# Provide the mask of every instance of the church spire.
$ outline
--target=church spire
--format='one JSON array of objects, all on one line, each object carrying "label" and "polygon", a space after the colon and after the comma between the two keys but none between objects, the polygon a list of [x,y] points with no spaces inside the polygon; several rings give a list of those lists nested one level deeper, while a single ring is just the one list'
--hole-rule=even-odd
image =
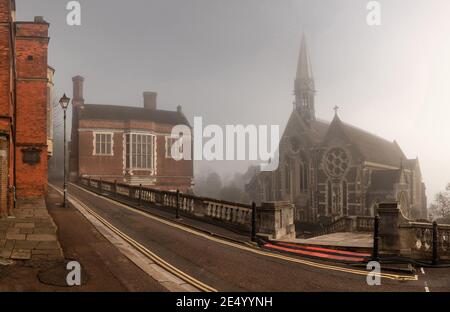
[{"label": "church spire", "polygon": [[303,34],[301,44],[297,68],[297,75],[295,81],[295,86],[294,90],[295,96],[295,107],[300,113],[307,121],[315,119],[315,108],[314,103],[315,87],[311,64],[309,56],[308,51],[305,34]]}]

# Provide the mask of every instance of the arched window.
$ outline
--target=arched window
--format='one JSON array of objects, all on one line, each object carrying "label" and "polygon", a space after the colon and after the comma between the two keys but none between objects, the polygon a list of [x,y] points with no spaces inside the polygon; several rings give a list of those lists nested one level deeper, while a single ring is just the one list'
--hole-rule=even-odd
[{"label": "arched window", "polygon": [[302,192],[306,192],[308,187],[308,172],[307,168],[303,162],[300,162],[300,191]]},{"label": "arched window", "polygon": [[276,183],[275,190],[275,200],[280,200],[282,196],[281,195],[281,191],[282,185],[281,187],[282,182],[281,175],[281,170],[277,170],[275,174],[275,179]]},{"label": "arched window", "polygon": [[344,180],[342,183],[342,209],[343,215],[348,215],[347,204],[347,182]]},{"label": "arched window", "polygon": [[272,180],[271,176],[267,176],[265,179],[265,200],[267,201],[271,201],[272,199]]},{"label": "arched window", "polygon": [[327,209],[329,214],[333,213],[332,212],[332,185],[330,180],[328,180],[327,187],[327,204],[328,202]]},{"label": "arched window", "polygon": [[400,210],[405,217],[409,217],[409,206],[407,197],[405,193],[406,192],[401,192],[398,199],[400,207]]},{"label": "arched window", "polygon": [[286,193],[289,194],[290,194],[291,182],[291,171],[290,160],[288,159],[286,160],[285,169],[285,185]]}]

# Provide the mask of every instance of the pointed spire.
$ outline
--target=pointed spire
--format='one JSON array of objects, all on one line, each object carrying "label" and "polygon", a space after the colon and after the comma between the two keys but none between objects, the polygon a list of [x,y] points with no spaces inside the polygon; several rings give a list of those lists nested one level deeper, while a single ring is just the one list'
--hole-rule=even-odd
[{"label": "pointed spire", "polygon": [[298,62],[297,67],[297,74],[296,79],[300,81],[301,80],[305,81],[310,80],[313,82],[313,79],[312,68],[310,60],[307,46],[305,33],[303,33],[302,37],[300,50]]},{"label": "pointed spire", "polygon": [[307,121],[315,120],[315,107],[314,103],[315,89],[315,85],[306,41],[306,37],[303,32],[301,43],[298,62],[297,67],[296,79],[294,84],[295,102],[296,109],[300,112],[301,116]]}]

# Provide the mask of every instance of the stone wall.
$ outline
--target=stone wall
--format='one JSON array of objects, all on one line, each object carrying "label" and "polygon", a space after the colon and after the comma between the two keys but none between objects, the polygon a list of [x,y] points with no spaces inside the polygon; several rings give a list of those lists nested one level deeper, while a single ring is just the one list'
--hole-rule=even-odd
[{"label": "stone wall", "polygon": [[[426,222],[417,222],[407,219],[402,213],[397,203],[380,203],[377,210],[380,217],[379,235],[380,237],[380,249],[381,253],[403,256],[415,259],[431,260],[433,256],[433,224]],[[450,225],[437,225],[437,235],[435,239],[438,257],[442,260],[446,260],[450,259]]]},{"label": "stone wall", "polygon": [[288,238],[295,238],[296,234],[294,220],[294,205],[287,201],[279,201],[277,202],[263,202],[257,210],[257,220],[256,224],[257,234],[262,237],[277,240],[275,239]]}]

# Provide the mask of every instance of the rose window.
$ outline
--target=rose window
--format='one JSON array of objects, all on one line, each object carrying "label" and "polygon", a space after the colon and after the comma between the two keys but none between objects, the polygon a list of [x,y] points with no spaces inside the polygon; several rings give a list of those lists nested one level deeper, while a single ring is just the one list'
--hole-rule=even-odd
[{"label": "rose window", "polygon": [[349,167],[349,158],[347,154],[343,149],[339,148],[333,148],[325,155],[324,160],[324,166],[329,176],[336,178],[341,178]]}]

